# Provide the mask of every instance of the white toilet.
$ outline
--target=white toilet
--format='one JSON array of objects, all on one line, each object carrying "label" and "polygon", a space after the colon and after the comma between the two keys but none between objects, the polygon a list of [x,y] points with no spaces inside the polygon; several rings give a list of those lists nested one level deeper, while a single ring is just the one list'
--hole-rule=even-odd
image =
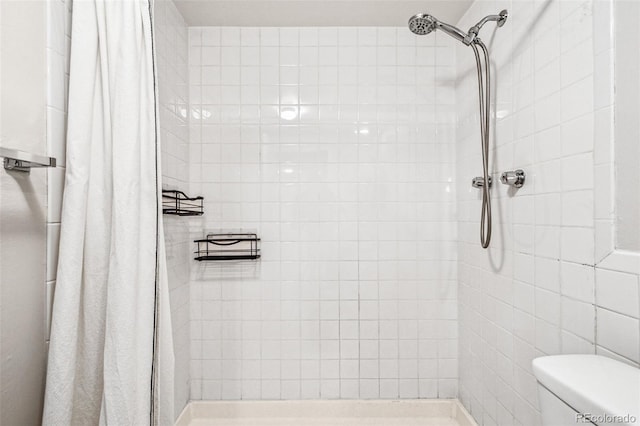
[{"label": "white toilet", "polygon": [[538,382],[538,392],[543,426],[574,426],[582,424],[611,425],[640,425],[640,370],[628,365],[606,357],[595,355],[559,355],[536,358],[533,362],[533,370]]}]

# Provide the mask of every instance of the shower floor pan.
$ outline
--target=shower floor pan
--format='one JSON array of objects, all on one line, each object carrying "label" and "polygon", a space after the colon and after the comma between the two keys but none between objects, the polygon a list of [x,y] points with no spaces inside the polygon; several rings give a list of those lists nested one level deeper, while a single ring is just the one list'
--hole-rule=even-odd
[{"label": "shower floor pan", "polygon": [[358,426],[478,426],[457,399],[426,400],[350,400],[288,401],[195,401],[188,404],[176,422],[176,426]]}]

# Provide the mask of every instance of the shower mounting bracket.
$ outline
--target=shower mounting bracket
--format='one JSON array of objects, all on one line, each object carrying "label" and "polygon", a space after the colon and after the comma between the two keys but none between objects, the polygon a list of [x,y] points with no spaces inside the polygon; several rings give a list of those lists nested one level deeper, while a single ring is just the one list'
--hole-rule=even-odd
[{"label": "shower mounting bracket", "polygon": [[[484,177],[474,177],[472,180],[472,186],[475,188],[483,188],[484,186]],[[488,183],[490,188],[492,185],[492,177],[489,176],[488,179]]]},{"label": "shower mounting bracket", "polygon": [[504,9],[499,13],[499,18],[497,22],[497,26],[500,27],[502,27],[506,21],[508,17],[508,10]]}]

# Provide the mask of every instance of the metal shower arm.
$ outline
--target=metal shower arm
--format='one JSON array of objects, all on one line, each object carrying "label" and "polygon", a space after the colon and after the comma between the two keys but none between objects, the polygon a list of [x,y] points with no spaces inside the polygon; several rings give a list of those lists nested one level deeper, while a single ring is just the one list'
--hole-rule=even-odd
[{"label": "metal shower arm", "polygon": [[470,28],[469,33],[470,41],[474,39],[478,34],[481,28],[488,22],[495,21],[498,27],[502,27],[504,24],[508,16],[508,10],[503,10],[497,15],[489,15],[480,20],[477,24]]}]

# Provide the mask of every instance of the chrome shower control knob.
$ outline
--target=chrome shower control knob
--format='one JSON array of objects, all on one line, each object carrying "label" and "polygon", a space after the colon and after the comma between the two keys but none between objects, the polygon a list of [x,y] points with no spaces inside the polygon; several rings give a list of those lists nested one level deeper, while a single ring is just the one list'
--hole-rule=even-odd
[{"label": "chrome shower control knob", "polygon": [[[474,177],[472,180],[472,186],[475,188],[480,188],[484,187],[484,178],[482,177]],[[492,178],[490,177],[488,177],[489,188],[490,187],[491,187],[492,182]]]},{"label": "chrome shower control knob", "polygon": [[513,186],[517,188],[521,188],[524,184],[525,180],[525,172],[520,169],[516,169],[518,170],[503,172],[500,178],[502,184]]}]

